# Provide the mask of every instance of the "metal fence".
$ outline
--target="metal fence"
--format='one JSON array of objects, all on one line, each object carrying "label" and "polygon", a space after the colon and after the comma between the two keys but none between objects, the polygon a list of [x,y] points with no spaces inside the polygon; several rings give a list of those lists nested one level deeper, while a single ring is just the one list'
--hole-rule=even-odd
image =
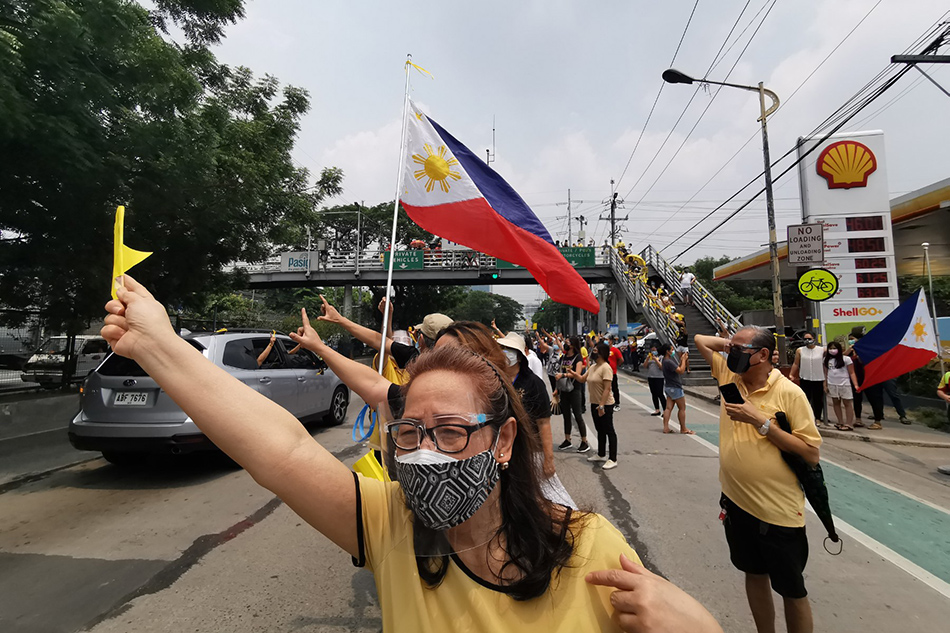
[{"label": "metal fence", "polygon": [[[312,262],[310,270],[316,272],[327,270],[341,271],[370,270],[385,270],[385,251],[363,251],[358,254],[354,251],[312,251],[308,259]],[[498,268],[500,259],[471,250],[423,250],[423,269],[480,270]],[[231,265],[229,269],[241,269],[250,274],[281,272],[281,256],[274,256],[261,263],[250,264],[238,263]],[[594,252],[594,265],[608,265],[610,249],[590,247]],[[400,253],[408,252],[397,250],[397,261]]]}]

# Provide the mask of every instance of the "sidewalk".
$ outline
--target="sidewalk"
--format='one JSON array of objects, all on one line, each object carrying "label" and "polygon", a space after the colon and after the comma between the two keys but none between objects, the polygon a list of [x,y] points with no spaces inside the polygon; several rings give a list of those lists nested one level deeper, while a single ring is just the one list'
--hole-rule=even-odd
[{"label": "sidewalk", "polygon": [[[920,423],[915,422],[910,425],[899,424],[897,414],[893,407],[885,406],[884,411],[883,429],[879,431],[870,431],[865,428],[856,428],[852,431],[840,431],[832,427],[820,428],[821,437],[875,443],[933,448],[943,448],[950,449],[950,434],[932,429]],[[684,386],[684,392],[691,396],[717,404],[718,389],[714,386]],[[628,375],[644,382],[645,378],[638,373],[632,373],[625,370]],[[865,402],[864,416],[869,412],[870,408]],[[870,424],[869,420],[861,419],[866,424]],[[913,416],[912,408],[908,415]]]}]

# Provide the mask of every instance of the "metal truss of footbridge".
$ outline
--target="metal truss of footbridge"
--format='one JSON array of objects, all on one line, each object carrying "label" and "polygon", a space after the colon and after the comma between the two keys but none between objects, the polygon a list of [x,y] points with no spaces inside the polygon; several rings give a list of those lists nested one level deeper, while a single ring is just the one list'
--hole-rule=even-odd
[{"label": "metal truss of footbridge", "polygon": [[[473,251],[416,252],[420,254],[407,263],[400,258],[401,251],[397,251],[392,281],[396,285],[525,285],[537,283],[527,270]],[[319,260],[317,251],[313,253],[311,269],[289,271],[282,270],[281,258],[275,257],[262,264],[237,266],[249,275],[249,288],[353,286],[385,286],[387,281],[387,270],[381,253],[363,253],[357,260],[355,252],[331,253]],[[610,284],[614,282],[614,274],[610,263],[611,249],[592,249],[593,254],[573,262],[577,271],[585,281],[591,284]]]},{"label": "metal truss of footbridge", "polygon": [[[627,323],[627,309],[632,307],[656,333],[662,342],[674,342],[678,330],[671,318],[673,312],[664,307],[647,280],[660,281],[675,294],[679,289],[679,273],[653,247],[647,247],[640,255],[645,265],[645,269],[631,270],[613,248],[566,249],[563,253],[587,283],[608,285],[613,289],[611,321]],[[249,288],[353,286],[383,286],[387,280],[386,262],[381,252],[345,252],[314,253],[301,259],[305,268],[287,271],[287,264],[279,256],[257,265],[237,265],[249,276]],[[538,283],[527,270],[474,251],[397,251],[392,282],[397,285],[526,285]],[[717,330],[721,327],[733,332],[742,324],[697,280],[693,285],[694,308],[690,308],[693,333]],[[602,302],[602,318],[607,311]]]}]

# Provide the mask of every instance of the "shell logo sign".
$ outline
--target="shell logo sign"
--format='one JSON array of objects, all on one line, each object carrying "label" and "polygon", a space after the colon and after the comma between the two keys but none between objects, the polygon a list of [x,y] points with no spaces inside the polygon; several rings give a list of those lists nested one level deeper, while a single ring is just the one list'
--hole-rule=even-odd
[{"label": "shell logo sign", "polygon": [[817,160],[817,173],[827,180],[829,189],[847,189],[867,186],[868,176],[877,169],[877,161],[875,156],[869,148],[863,144],[852,140],[845,140],[828,145],[820,154]]}]

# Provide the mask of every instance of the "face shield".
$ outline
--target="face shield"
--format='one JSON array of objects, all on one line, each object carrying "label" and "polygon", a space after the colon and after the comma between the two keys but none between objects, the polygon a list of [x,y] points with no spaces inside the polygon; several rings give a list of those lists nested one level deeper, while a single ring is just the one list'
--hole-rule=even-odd
[{"label": "face shield", "polygon": [[507,462],[511,455],[502,456],[498,447],[500,425],[508,418],[496,419],[485,404],[472,397],[455,395],[451,398],[452,406],[401,399],[379,405],[383,464],[391,479],[400,484],[406,505],[413,515],[414,551],[415,556],[438,557],[484,545],[495,535],[474,535],[470,519],[477,513],[498,513],[489,523],[500,524],[501,462]]}]

